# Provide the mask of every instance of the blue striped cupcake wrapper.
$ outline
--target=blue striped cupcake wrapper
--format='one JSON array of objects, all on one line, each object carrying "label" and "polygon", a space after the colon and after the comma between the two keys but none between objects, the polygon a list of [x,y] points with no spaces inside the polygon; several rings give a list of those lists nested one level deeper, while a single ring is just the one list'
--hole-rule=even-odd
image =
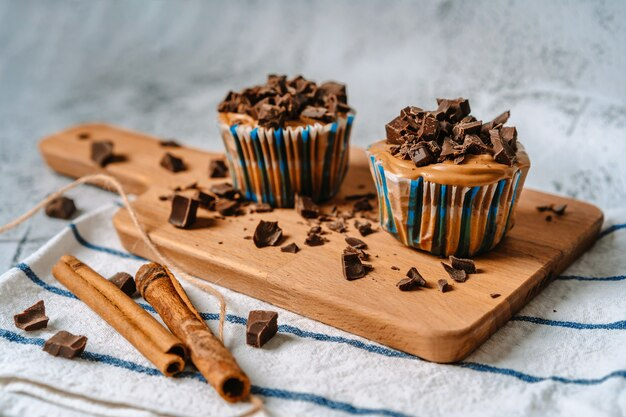
[{"label": "blue striped cupcake wrapper", "polygon": [[330,199],[338,192],[348,169],[350,133],[354,115],[349,115],[332,123],[273,129],[236,124],[231,126],[220,122],[220,129],[234,187],[240,190],[249,200],[271,204],[274,207],[293,207],[295,194],[311,196],[315,202],[320,202]]},{"label": "blue striped cupcake wrapper", "polygon": [[400,177],[384,170],[382,164],[372,154],[368,155],[378,195],[380,220],[381,227],[406,245],[440,256],[449,256],[470,257],[490,250],[498,244],[513,225],[514,212],[528,169],[518,169],[510,179],[504,179],[489,185],[469,187],[438,184],[427,181],[420,177],[414,180]]}]

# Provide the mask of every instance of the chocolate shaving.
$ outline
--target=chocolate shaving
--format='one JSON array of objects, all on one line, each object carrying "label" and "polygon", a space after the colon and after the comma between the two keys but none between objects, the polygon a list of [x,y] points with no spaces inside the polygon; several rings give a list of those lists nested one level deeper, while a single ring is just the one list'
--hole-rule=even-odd
[{"label": "chocolate shaving", "polygon": [[451,255],[449,258],[451,265],[454,269],[463,270],[468,274],[476,273],[477,271],[474,261],[470,259],[457,258],[457,257]]},{"label": "chocolate shaving", "polygon": [[49,319],[45,314],[45,308],[44,301],[40,300],[32,306],[20,313],[14,315],[14,323],[17,328],[27,331],[39,330],[47,327]]},{"label": "chocolate shaving", "polygon": [[331,230],[340,233],[345,233],[347,229],[345,223],[341,220],[336,220],[328,223],[327,227]]},{"label": "chocolate shaving", "polygon": [[276,246],[282,238],[282,229],[278,226],[278,222],[265,221],[261,220],[257,226],[254,233],[253,237],[253,241],[257,248],[261,248],[269,246]]},{"label": "chocolate shaving", "polygon": [[102,140],[104,141],[95,141],[91,143],[91,158],[98,166],[103,167],[112,162],[113,162],[114,158],[113,148],[114,146],[112,141]]},{"label": "chocolate shaving", "polygon": [[439,279],[437,283],[438,283],[438,287],[441,292],[444,293],[449,291],[450,289],[450,285],[449,285],[447,280],[443,279]]},{"label": "chocolate shaving", "polygon": [[501,294],[497,293],[492,293],[491,292],[490,297],[493,299],[497,298],[501,296]]},{"label": "chocolate shaving", "polygon": [[359,249],[365,249],[367,248],[367,244],[363,241],[357,238],[347,236],[345,239],[346,243],[352,247]]},{"label": "chocolate shaving", "polygon": [[64,196],[60,196],[52,200],[47,204],[45,208],[45,212],[48,217],[63,219],[68,220],[76,212],[76,208],[73,200]]},{"label": "chocolate shaving", "polygon": [[371,224],[370,222],[366,222],[362,223],[357,220],[354,225],[362,236],[364,237],[370,234],[375,232],[376,231],[372,229]]},{"label": "chocolate shaving", "polygon": [[246,343],[251,346],[258,348],[262,347],[265,344],[277,333],[278,329],[277,321],[278,313],[273,311],[252,310],[249,314],[246,325]]},{"label": "chocolate shaving", "polygon": [[307,218],[317,218],[319,215],[319,209],[317,205],[313,201],[310,197],[306,196],[302,196],[296,195],[295,198],[295,209],[302,217]]},{"label": "chocolate shaving", "polygon": [[123,292],[130,297],[133,297],[137,291],[134,279],[131,275],[125,272],[118,272],[108,279],[115,285]]},{"label": "chocolate shaving", "polygon": [[210,161],[209,166],[209,178],[225,178],[228,174],[228,167],[224,160],[219,159],[215,159]]},{"label": "chocolate shaving", "polygon": [[168,152],[161,158],[160,165],[164,168],[174,173],[182,171],[186,169],[186,167],[182,159],[175,156]]},{"label": "chocolate shaving", "polygon": [[567,206],[566,204],[562,205],[552,207],[552,212],[560,216],[564,214],[566,214],[565,213]]},{"label": "chocolate shaving", "polygon": [[195,222],[199,201],[180,195],[175,195],[172,199],[171,210],[169,218],[169,223],[179,228],[189,228]]},{"label": "chocolate shaving", "polygon": [[281,252],[291,253],[294,254],[298,252],[300,250],[296,243],[293,243],[293,242],[289,244],[282,247],[281,248]]},{"label": "chocolate shaving", "polygon": [[85,348],[87,341],[87,337],[83,336],[77,336],[62,330],[57,333],[44,343],[43,350],[51,355],[70,359],[81,355]]},{"label": "chocolate shaving", "polygon": [[464,270],[456,269],[451,266],[441,262],[442,265],[445,270],[454,281],[459,282],[465,282],[467,279],[467,274]]}]

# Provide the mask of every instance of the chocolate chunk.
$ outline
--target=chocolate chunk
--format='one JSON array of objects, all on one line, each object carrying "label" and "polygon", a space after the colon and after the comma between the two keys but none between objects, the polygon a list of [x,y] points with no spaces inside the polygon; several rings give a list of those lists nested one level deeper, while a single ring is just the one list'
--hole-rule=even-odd
[{"label": "chocolate chunk", "polygon": [[272,212],[273,210],[272,206],[270,204],[264,203],[256,203],[253,208],[253,212],[259,213],[263,213]]},{"label": "chocolate chunk", "polygon": [[456,269],[442,262],[441,263],[442,265],[445,270],[454,281],[461,282],[465,282],[467,279],[467,274],[464,270]]},{"label": "chocolate chunk", "polygon": [[426,281],[425,280],[418,271],[415,267],[411,267],[406,274],[407,277],[413,280],[417,283],[417,285],[422,287],[426,285]]},{"label": "chocolate chunk", "polygon": [[14,315],[14,322],[16,327],[26,331],[39,330],[47,327],[49,319],[45,314],[45,308],[44,301],[40,300],[32,306],[20,313]]},{"label": "chocolate chunk", "polygon": [[353,206],[353,211],[357,212],[362,211],[369,211],[373,209],[372,205],[370,204],[369,200],[364,198],[355,202]]},{"label": "chocolate chunk", "polygon": [[228,167],[224,160],[219,159],[215,159],[210,161],[209,166],[209,178],[223,178],[227,177],[228,173]]},{"label": "chocolate chunk", "polygon": [[502,127],[501,130],[501,135],[503,140],[515,151],[517,147],[516,142],[517,136],[517,132],[516,127],[512,126],[508,127]]},{"label": "chocolate chunk", "polygon": [[125,272],[118,272],[108,279],[109,281],[116,285],[120,290],[130,297],[133,297],[137,291],[134,279],[131,275]]},{"label": "chocolate chunk", "polygon": [[481,121],[475,121],[473,122],[468,122],[464,123],[462,122],[454,126],[452,131],[454,135],[455,139],[463,137],[468,134],[476,134],[480,133],[481,129],[482,123]]},{"label": "chocolate chunk", "polygon": [[410,158],[417,168],[419,167],[431,164],[434,160],[433,156],[429,150],[426,146],[418,146],[413,147],[410,153]]},{"label": "chocolate chunk", "polygon": [[347,103],[347,97],[346,88],[345,84],[338,83],[333,81],[329,81],[324,83],[319,86],[319,90],[325,95],[332,95],[337,97],[338,101],[342,103]]},{"label": "chocolate chunk", "polygon": [[284,109],[275,105],[264,103],[258,107],[258,113],[257,117],[259,126],[267,128],[278,128],[283,125],[284,121],[285,111]]},{"label": "chocolate chunk", "polygon": [[322,234],[322,230],[321,226],[317,225],[315,226],[313,226],[309,229],[308,234]]},{"label": "chocolate chunk", "polygon": [[258,348],[262,347],[266,343],[277,333],[278,329],[277,320],[279,314],[273,311],[251,310],[248,316],[246,327],[246,343],[251,346]]},{"label": "chocolate chunk", "polygon": [[306,196],[302,196],[296,195],[295,198],[295,209],[302,217],[307,218],[317,218],[319,215],[319,209],[317,205],[313,201],[310,197]]},{"label": "chocolate chunk", "polygon": [[351,246],[347,246],[343,251],[344,254],[357,254],[361,260],[368,260],[370,256],[368,253],[361,249],[355,248]]},{"label": "chocolate chunk", "polygon": [[501,126],[505,124],[508,120],[510,116],[510,111],[506,110],[508,111],[506,111],[499,115],[491,121],[483,125],[481,129],[481,132],[485,133],[489,133],[489,131],[499,126]]},{"label": "chocolate chunk", "polygon": [[386,133],[387,143],[392,144],[400,144],[404,143],[402,137],[407,128],[407,122],[402,119],[402,116],[398,116],[386,125]]},{"label": "chocolate chunk", "polygon": [[47,204],[45,208],[45,212],[48,217],[63,219],[68,220],[76,212],[76,208],[73,200],[64,196],[60,196],[52,200]]},{"label": "chocolate chunk", "polygon": [[178,142],[172,139],[166,139],[168,140],[163,140],[160,142],[160,146],[163,147],[168,147],[177,148],[181,146]]},{"label": "chocolate chunk", "polygon": [[364,277],[367,273],[369,268],[364,265],[358,255],[359,254],[347,253],[343,253],[342,256],[343,274],[345,279],[349,280],[353,280],[358,279]]},{"label": "chocolate chunk", "polygon": [[497,293],[492,293],[491,292],[490,297],[493,299],[497,298],[501,296],[501,294]]},{"label": "chocolate chunk", "polygon": [[213,210],[215,207],[215,197],[200,190],[196,190],[193,196],[194,200],[198,201],[200,207],[210,210]]},{"label": "chocolate chunk", "polygon": [[291,253],[294,254],[298,252],[300,250],[296,243],[293,243],[293,242],[289,244],[282,247],[281,248],[281,252]]},{"label": "chocolate chunk", "polygon": [[182,171],[186,169],[185,165],[182,159],[175,156],[168,152],[161,158],[160,165],[166,169],[174,173]]},{"label": "chocolate chunk", "polygon": [[77,336],[62,330],[57,333],[44,343],[43,350],[51,355],[70,359],[81,355],[85,348],[87,341],[87,337],[83,336]]},{"label": "chocolate chunk", "polygon": [[464,161],[465,157],[465,155],[459,155],[459,156],[455,158],[453,162],[457,165],[462,163]]},{"label": "chocolate chunk", "polygon": [[257,248],[261,248],[269,246],[277,246],[282,237],[282,229],[278,226],[278,222],[265,221],[261,220],[256,228],[253,236],[253,240]]},{"label": "chocolate chunk", "polygon": [[564,205],[554,206],[552,208],[552,212],[560,216],[564,214],[566,214],[565,213],[567,206],[565,203]]},{"label": "chocolate chunk", "polygon": [[345,223],[341,220],[336,220],[328,223],[327,227],[331,230],[340,233],[344,233],[347,229]]},{"label": "chocolate chunk", "polygon": [[491,142],[493,146],[494,158],[497,162],[507,165],[512,166],[514,161],[514,157],[515,155],[507,143],[503,141],[499,130],[495,129],[489,130],[489,133]]},{"label": "chocolate chunk", "polygon": [[439,290],[443,293],[448,292],[450,289],[450,287],[446,279],[439,279],[438,282],[438,286]]},{"label": "chocolate chunk", "polygon": [[345,239],[346,243],[352,247],[359,249],[365,249],[367,248],[367,244],[363,241],[357,238],[347,236]]},{"label": "chocolate chunk", "polygon": [[472,273],[476,273],[477,271],[474,261],[470,259],[457,258],[457,257],[451,255],[449,258],[450,263],[453,268],[458,270],[462,270],[469,274]]},{"label": "chocolate chunk", "polygon": [[327,109],[324,107],[317,107],[308,105],[301,113],[301,116],[324,121],[332,121],[333,117],[332,115],[328,113]]},{"label": "chocolate chunk", "polygon": [[195,221],[199,202],[190,198],[185,197],[181,195],[175,195],[172,199],[171,210],[169,218],[169,223],[179,228],[189,228]]},{"label": "chocolate chunk", "polygon": [[231,199],[239,199],[239,192],[235,189],[234,189],[230,183],[221,183],[210,186],[210,190],[211,192],[222,198]]},{"label": "chocolate chunk", "polygon": [[218,212],[223,216],[233,216],[238,214],[240,206],[239,202],[231,200],[225,199],[220,199],[215,202],[214,208]]},{"label": "chocolate chunk", "polygon": [[317,233],[310,233],[305,240],[305,244],[309,246],[321,246],[328,240],[324,238],[324,237]]},{"label": "chocolate chunk", "polygon": [[470,135],[465,136],[464,141],[462,147],[462,152],[469,154],[474,154],[476,155],[490,153],[491,151],[489,147],[481,140],[479,136],[472,134],[468,134]]},{"label": "chocolate chunk", "polygon": [[414,289],[418,287],[418,285],[416,281],[410,278],[402,278],[396,285],[400,291],[409,291]]},{"label": "chocolate chunk", "polygon": [[362,223],[357,220],[356,222],[355,220],[355,226],[361,235],[362,236],[364,237],[370,234],[375,232],[375,230],[371,228],[371,224],[370,222],[366,222]]},{"label": "chocolate chunk", "polygon": [[91,158],[99,167],[104,167],[108,164],[114,160],[114,156],[113,149],[114,146],[112,141],[108,141],[95,141],[91,143]]},{"label": "chocolate chunk", "polygon": [[428,141],[435,140],[438,134],[439,123],[435,117],[429,115],[429,116],[423,118],[422,123],[418,132],[417,135],[420,139],[424,141]]}]

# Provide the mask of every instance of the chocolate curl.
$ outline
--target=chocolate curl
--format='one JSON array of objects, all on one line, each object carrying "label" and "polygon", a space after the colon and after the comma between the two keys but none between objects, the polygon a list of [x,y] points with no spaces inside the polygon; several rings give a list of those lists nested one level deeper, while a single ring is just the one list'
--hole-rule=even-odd
[{"label": "chocolate curl", "polygon": [[248,397],[250,389],[250,381],[246,374],[242,371],[234,358],[225,347],[213,334],[192,304],[183,288],[167,267],[153,262],[142,266],[137,272],[135,278],[137,288],[143,297],[157,312],[174,335],[180,338],[190,351],[191,360],[199,371],[224,399],[230,402],[237,402]]},{"label": "chocolate curl", "polygon": [[54,277],[116,330],[165,375],[170,376],[183,370],[185,350],[180,340],[170,333],[154,318],[115,285],[73,256],[63,255],[55,265],[52,270]]}]

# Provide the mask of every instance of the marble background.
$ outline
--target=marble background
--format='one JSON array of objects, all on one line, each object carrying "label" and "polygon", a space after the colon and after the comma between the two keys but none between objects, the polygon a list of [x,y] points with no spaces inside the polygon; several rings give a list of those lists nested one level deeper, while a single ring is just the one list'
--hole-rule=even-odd
[{"label": "marble background", "polygon": [[[515,124],[533,162],[527,186],[591,201],[607,211],[626,205],[626,1],[416,1],[267,1],[259,2],[129,1],[0,1],[0,224],[6,223],[69,180],[53,173],[44,164],[35,146],[41,137],[76,123],[101,120],[209,149],[222,148],[215,125],[215,107],[227,91],[262,81],[268,72],[301,74],[318,81],[334,79],[348,83],[350,104],[358,110],[353,137],[355,144],[364,146],[383,137],[385,124],[405,105],[435,106],[435,97],[468,97],[478,118],[489,119],[507,108],[512,111],[511,123]],[[40,214],[26,225],[0,237],[0,267],[3,271],[42,244],[66,224]],[[72,193],[83,212],[111,200],[111,195],[89,186]]]}]

